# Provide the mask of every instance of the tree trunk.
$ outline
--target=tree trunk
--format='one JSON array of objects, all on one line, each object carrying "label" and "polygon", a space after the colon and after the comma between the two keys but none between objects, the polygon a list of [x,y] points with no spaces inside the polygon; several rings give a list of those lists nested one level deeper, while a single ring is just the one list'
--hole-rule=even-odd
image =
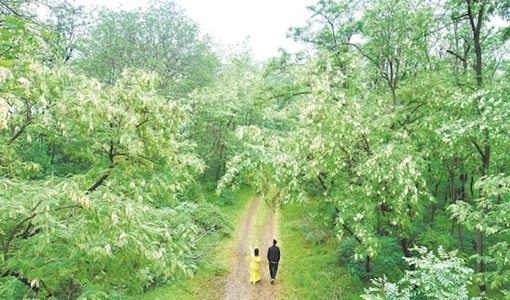
[{"label": "tree trunk", "polygon": [[55,143],[53,142],[49,145],[50,153],[50,164],[53,165],[55,160],[56,148]]},{"label": "tree trunk", "polygon": [[[477,228],[476,237],[476,243],[477,255],[479,256],[480,260],[477,266],[477,273],[483,273],[485,269],[484,262],[480,259],[484,256],[484,252],[483,239],[484,241],[483,232]],[[490,161],[490,147],[486,141],[484,148],[483,162],[482,171],[482,176],[485,176],[488,172],[489,165]],[[480,284],[479,286],[480,292],[485,292],[486,288],[485,284]],[[483,197],[483,193],[480,189],[480,197]]]},{"label": "tree trunk", "polygon": [[223,164],[224,149],[225,147],[223,143],[222,143],[220,148],[219,161],[217,171],[215,176],[215,180],[218,181],[219,181],[221,175],[221,171]]},{"label": "tree trunk", "polygon": [[365,261],[365,269],[367,273],[370,273],[371,272],[370,265],[370,257],[368,256],[366,256]]},{"label": "tree trunk", "polygon": [[377,235],[380,236],[381,234],[381,223],[380,218],[381,210],[382,209],[378,208],[377,213]]},{"label": "tree trunk", "polygon": [[431,217],[431,221],[430,219],[431,225],[432,227],[433,225],[433,223],[435,218],[436,208],[436,204],[432,204]]},{"label": "tree trunk", "polygon": [[[467,173],[466,175],[463,171],[460,175],[461,187],[460,186],[459,200],[464,202],[466,194],[465,189],[467,178]],[[459,247],[462,252],[464,251],[463,237],[462,230],[462,225],[459,223],[458,222],[457,229],[458,231]]]},{"label": "tree trunk", "polygon": [[[361,239],[354,235],[353,231],[345,224],[342,224],[343,228],[361,245],[363,245],[363,243]],[[371,272],[370,269],[370,258],[371,257],[367,256],[365,258],[365,269],[367,272]],[[339,212],[337,208],[335,208],[336,213],[338,214]]]},{"label": "tree trunk", "polygon": [[[467,4],[467,15],[470,23],[471,29],[473,36],[474,49],[476,58],[475,67],[474,65],[476,76],[476,85],[481,86],[483,82],[482,69],[482,52],[480,36],[481,36],[481,31],[485,9],[485,2],[482,2],[474,0],[466,0]],[[481,4],[478,9],[475,13],[473,10],[477,5],[475,4]]]},{"label": "tree trunk", "polygon": [[[410,252],[409,245],[409,240],[406,238],[402,238],[401,241],[401,245],[403,252],[404,256],[407,258],[408,258],[412,257],[411,250]],[[412,271],[416,270],[414,265],[410,265],[409,268]]]},{"label": "tree trunk", "polygon": [[474,200],[475,199],[474,188],[474,175],[471,175],[470,178],[470,188],[471,200]]},{"label": "tree trunk", "polygon": [[459,222],[457,225],[458,237],[459,243],[459,247],[462,252],[464,251],[463,238],[462,230],[462,226]]},{"label": "tree trunk", "polygon": [[[453,166],[448,169],[450,186],[450,194],[451,204],[455,204],[457,199],[456,200],[457,194],[456,196],[455,177],[455,170]],[[455,217],[453,220],[452,218],[451,229],[451,235],[454,235],[455,224],[457,223],[457,219]]]},{"label": "tree trunk", "polygon": [[[476,235],[476,242],[477,254],[482,255],[483,253],[483,233],[478,229],[477,228]],[[477,272],[479,273],[483,273],[484,271],[484,265],[483,261],[480,261],[477,266]],[[485,285],[483,285],[479,287],[482,292],[485,291]],[[483,286],[483,291],[482,289]]]}]

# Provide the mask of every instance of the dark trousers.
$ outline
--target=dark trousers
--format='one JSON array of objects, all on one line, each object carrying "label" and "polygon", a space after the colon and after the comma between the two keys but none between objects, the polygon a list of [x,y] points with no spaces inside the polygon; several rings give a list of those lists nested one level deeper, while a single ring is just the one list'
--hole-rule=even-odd
[{"label": "dark trousers", "polygon": [[278,267],[278,263],[270,262],[269,263],[269,267],[271,279],[275,279]]}]

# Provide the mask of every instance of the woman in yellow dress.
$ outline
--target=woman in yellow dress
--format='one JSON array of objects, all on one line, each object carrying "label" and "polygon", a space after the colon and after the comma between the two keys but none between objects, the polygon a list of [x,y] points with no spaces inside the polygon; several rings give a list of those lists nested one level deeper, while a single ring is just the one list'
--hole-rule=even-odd
[{"label": "woman in yellow dress", "polygon": [[250,271],[250,282],[254,284],[259,281],[260,281],[261,277],[260,270],[260,262],[261,260],[259,254],[259,249],[255,247],[254,251],[254,255],[252,259],[250,268],[249,273]]}]

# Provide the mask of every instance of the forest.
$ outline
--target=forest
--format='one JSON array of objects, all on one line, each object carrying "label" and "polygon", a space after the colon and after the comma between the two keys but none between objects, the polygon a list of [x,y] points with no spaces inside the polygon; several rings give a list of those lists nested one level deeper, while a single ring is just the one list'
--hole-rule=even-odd
[{"label": "forest", "polygon": [[[301,26],[288,28],[288,37],[307,47],[297,53],[281,49],[278,55],[263,62],[256,61],[248,47],[222,48],[173,0],[152,0],[140,10],[91,9],[67,0],[0,0],[0,299],[510,299],[510,152],[510,20],[510,0],[319,0],[308,8],[311,18]],[[273,238],[277,238],[283,254],[276,284],[268,284],[265,252]],[[254,244],[262,249],[262,283],[248,284],[248,260]]]}]

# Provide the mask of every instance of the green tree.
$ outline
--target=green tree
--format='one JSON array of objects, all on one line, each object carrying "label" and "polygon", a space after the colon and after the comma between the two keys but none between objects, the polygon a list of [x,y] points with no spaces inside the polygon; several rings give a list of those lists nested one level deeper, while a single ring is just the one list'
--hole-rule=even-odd
[{"label": "green tree", "polygon": [[219,61],[215,54],[211,50],[207,38],[201,36],[197,25],[185,16],[181,9],[172,1],[152,1],[148,7],[142,10],[117,12],[105,10],[100,12],[95,25],[91,30],[81,41],[79,49],[80,54],[75,64],[88,75],[110,84],[120,77],[125,68],[137,68],[156,73],[161,77],[160,88],[169,96],[175,99],[184,96],[197,87],[207,86],[212,80]]},{"label": "green tree", "polygon": [[372,281],[373,286],[365,290],[365,294],[362,297],[367,300],[398,299],[463,299],[475,299],[468,296],[468,287],[471,283],[471,278],[474,271],[466,266],[463,260],[457,257],[457,252],[447,252],[443,249],[439,247],[437,257],[431,250],[430,252],[425,248],[415,248],[420,256],[406,259],[409,264],[416,266],[416,271],[407,271],[404,277],[397,283],[388,282],[386,278],[379,278]]},{"label": "green tree", "polygon": [[[491,27],[489,20],[497,16],[505,17],[504,3],[485,1],[422,2],[396,1],[391,2],[377,1],[349,2],[319,1],[317,5],[311,6],[312,16],[306,27],[291,29],[295,38],[313,45],[314,51],[293,57],[284,53],[265,68],[260,109],[266,117],[266,122],[238,128],[238,139],[243,145],[227,164],[227,172],[220,182],[219,191],[232,184],[247,182],[262,190],[270,186],[279,190],[274,200],[276,205],[307,201],[311,198],[330,204],[336,212],[335,225],[339,237],[352,236],[357,243],[354,258],[365,260],[365,271],[371,271],[371,260],[379,254],[382,240],[397,240],[406,259],[412,259],[412,244],[437,247],[442,244],[449,249],[456,248],[467,255],[475,254],[481,292],[486,291],[483,282],[494,282],[494,289],[502,289],[507,268],[504,262],[505,255],[496,257],[505,247],[506,231],[488,232],[486,222],[498,222],[487,202],[482,182],[500,173],[506,173],[509,159],[505,150],[508,112],[507,69],[508,55],[503,29]],[[364,8],[361,13],[352,13],[351,8]],[[506,198],[501,196],[497,205],[504,205]],[[475,253],[467,243],[476,243]],[[488,246],[490,250],[488,256],[483,248]],[[504,182],[503,175],[494,179]]]},{"label": "green tree", "polygon": [[235,136],[236,129],[240,126],[248,126],[259,122],[261,117],[256,105],[258,89],[261,73],[258,67],[251,60],[248,54],[240,54],[230,58],[217,77],[215,81],[211,86],[199,89],[194,92],[184,101],[192,107],[192,122],[189,128],[189,138],[196,143],[199,154],[208,167],[208,171],[203,173],[205,178],[211,178],[217,181],[225,170],[225,165],[237,148]]},{"label": "green tree", "polygon": [[[0,111],[0,217],[0,246],[2,259],[0,265],[0,293],[14,282],[21,282],[34,297],[76,297],[100,298],[118,296],[142,291],[153,283],[192,274],[196,259],[195,247],[199,236],[211,231],[211,227],[227,231],[226,221],[218,213],[215,220],[203,221],[208,215],[201,212],[208,208],[189,204],[178,197],[203,169],[202,162],[193,154],[194,150],[183,137],[181,131],[187,119],[187,107],[162,97],[158,90],[159,84],[157,76],[132,69],[125,70],[119,79],[109,86],[81,75],[76,75],[66,66],[45,66],[32,54],[40,52],[38,30],[16,30],[28,25],[13,18],[9,24],[15,29],[1,36],[3,44],[22,47],[22,52],[13,51],[6,66],[1,68]],[[50,149],[59,153],[60,158],[51,159]]]}]

